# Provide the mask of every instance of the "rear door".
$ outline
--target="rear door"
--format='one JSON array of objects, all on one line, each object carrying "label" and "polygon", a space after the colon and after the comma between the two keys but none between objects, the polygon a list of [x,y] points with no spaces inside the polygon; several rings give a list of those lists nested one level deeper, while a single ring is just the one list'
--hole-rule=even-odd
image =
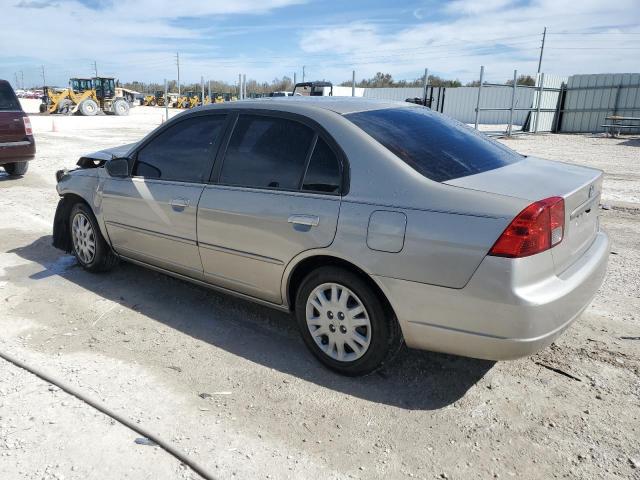
[{"label": "rear door", "polygon": [[199,206],[197,223],[199,248],[206,280],[214,284],[275,303],[282,303],[281,285],[284,268],[294,256],[306,250],[330,245],[335,235],[340,205],[342,183],[342,161],[337,148],[330,139],[299,119],[270,115],[241,113],[235,121],[235,125],[214,174],[215,184],[205,186]]},{"label": "rear door", "polygon": [[226,119],[226,114],[196,115],[172,124],[140,148],[136,153],[131,178],[108,178],[103,187],[103,211],[107,230],[114,249],[120,254],[198,279],[202,278],[202,265],[197,245],[196,228],[196,214],[199,199],[211,173],[217,142],[221,141]]}]

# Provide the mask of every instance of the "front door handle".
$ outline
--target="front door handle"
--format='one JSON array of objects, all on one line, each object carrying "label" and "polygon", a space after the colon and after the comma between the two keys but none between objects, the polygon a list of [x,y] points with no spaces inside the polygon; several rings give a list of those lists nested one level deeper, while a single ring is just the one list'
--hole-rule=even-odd
[{"label": "front door handle", "polygon": [[177,198],[171,200],[170,204],[174,209],[178,209],[181,210],[189,206],[189,200],[184,198]]},{"label": "front door handle", "polygon": [[301,215],[295,214],[288,217],[288,223],[297,224],[297,225],[314,226],[312,227],[318,226],[320,220],[318,216],[312,215]]}]

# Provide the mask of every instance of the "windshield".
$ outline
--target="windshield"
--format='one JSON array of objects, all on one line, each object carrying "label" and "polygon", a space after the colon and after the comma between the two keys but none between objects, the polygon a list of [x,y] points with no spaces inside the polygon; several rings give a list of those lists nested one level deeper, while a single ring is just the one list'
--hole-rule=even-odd
[{"label": "windshield", "polygon": [[368,111],[348,114],[344,116],[417,171],[429,179],[440,182],[475,174],[494,169],[519,161],[524,157],[462,123],[422,107],[409,107]]}]

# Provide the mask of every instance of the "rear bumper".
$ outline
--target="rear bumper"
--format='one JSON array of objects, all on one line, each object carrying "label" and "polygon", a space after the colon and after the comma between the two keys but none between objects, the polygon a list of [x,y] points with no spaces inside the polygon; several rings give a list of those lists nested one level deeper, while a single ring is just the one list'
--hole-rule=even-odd
[{"label": "rear bumper", "polygon": [[9,163],[24,162],[34,160],[36,152],[35,143],[33,139],[29,137],[29,140],[20,141],[4,142],[0,141],[0,165]]},{"label": "rear bumper", "polygon": [[604,232],[598,232],[593,243],[580,259],[560,275],[550,275],[543,273],[553,271],[553,260],[549,251],[534,256],[516,260],[496,257],[486,257],[466,286],[461,289],[451,289],[384,277],[374,277],[393,306],[401,326],[408,347],[443,352],[482,359],[499,360],[513,359],[529,355],[551,344],[587,307],[603,282],[609,254],[609,238]]}]

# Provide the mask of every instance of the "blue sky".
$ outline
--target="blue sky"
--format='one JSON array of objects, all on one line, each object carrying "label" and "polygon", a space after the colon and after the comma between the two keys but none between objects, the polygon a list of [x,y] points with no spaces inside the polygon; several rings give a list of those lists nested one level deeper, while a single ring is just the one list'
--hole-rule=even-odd
[{"label": "blue sky", "polygon": [[64,85],[70,76],[91,76],[93,60],[97,61],[99,74],[115,76],[123,80],[157,81],[176,78],[175,52],[180,52],[182,81],[197,82],[201,77],[234,82],[240,72],[261,82],[296,73],[301,79],[302,65],[306,65],[307,79],[325,79],[339,82],[350,79],[353,68],[359,78],[371,77],[377,71],[389,72],[397,79],[417,79],[427,66],[436,75],[468,81],[477,78],[480,65],[484,65],[490,81],[505,81],[515,69],[523,73],[536,73],[542,27],[549,27],[543,68],[544,72],[562,75],[575,73],[630,72],[640,71],[640,1],[636,0],[575,0],[413,0],[407,1],[243,0],[0,0],[0,77],[14,81],[16,72],[28,86],[42,83],[40,66],[44,65],[47,83]]}]

